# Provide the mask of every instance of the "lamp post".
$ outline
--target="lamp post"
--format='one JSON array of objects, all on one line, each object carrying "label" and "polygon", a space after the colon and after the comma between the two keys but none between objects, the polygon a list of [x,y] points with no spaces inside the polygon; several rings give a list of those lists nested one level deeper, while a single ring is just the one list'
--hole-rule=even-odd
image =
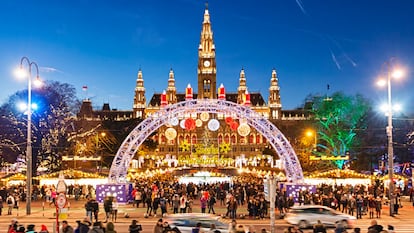
[{"label": "lamp post", "polygon": [[386,110],[387,116],[387,122],[386,133],[387,137],[388,159],[388,165],[389,185],[388,189],[389,199],[389,207],[390,211],[389,212],[390,216],[394,216],[394,189],[393,174],[394,162],[393,139],[393,133],[392,118],[393,114],[392,105],[391,78],[399,78],[402,76],[402,72],[399,70],[394,70],[394,66],[393,64],[394,60],[392,57],[390,60],[384,63],[386,70],[386,80],[382,80],[377,84],[383,85],[387,85],[387,106]]},{"label": "lamp post", "polygon": [[313,137],[314,142],[313,143],[313,151],[316,151],[317,147],[317,134],[316,130],[314,130],[310,129],[306,131],[306,136],[309,137]]},{"label": "lamp post", "polygon": [[[26,57],[22,57],[20,61],[20,76],[26,76],[28,81],[28,88],[27,111],[27,137],[26,158],[27,162],[26,179],[26,214],[30,216],[31,212],[32,180],[32,147],[31,130],[32,102],[31,98],[32,84],[32,67],[35,67],[36,73],[36,80],[39,81],[39,71],[37,63],[31,61]],[[27,61],[28,69],[28,73],[23,72],[23,63]]]}]

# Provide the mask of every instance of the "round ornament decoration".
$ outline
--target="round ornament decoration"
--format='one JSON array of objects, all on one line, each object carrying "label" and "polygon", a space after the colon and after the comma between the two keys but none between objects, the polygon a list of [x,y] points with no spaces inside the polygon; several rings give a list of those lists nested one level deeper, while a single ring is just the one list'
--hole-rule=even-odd
[{"label": "round ornament decoration", "polygon": [[176,138],[177,134],[177,131],[173,128],[168,128],[165,132],[165,136],[168,140],[172,140]]},{"label": "round ornament decoration", "polygon": [[184,119],[180,121],[180,126],[182,129],[186,129],[185,126],[185,119]]},{"label": "round ornament decoration", "polygon": [[189,118],[187,119],[186,119],[184,124],[185,128],[185,129],[190,130],[196,129],[194,128],[196,127],[195,120],[193,118]]},{"label": "round ornament decoration", "polygon": [[226,117],[225,120],[226,124],[231,125],[232,121],[233,123],[233,118],[231,117]]},{"label": "round ornament decoration", "polygon": [[178,118],[174,117],[169,120],[169,124],[171,124],[172,126],[176,126],[180,123],[179,122]]},{"label": "round ornament decoration", "polygon": [[237,130],[239,134],[239,135],[243,136],[247,136],[250,132],[250,127],[249,125],[245,123],[241,123],[237,129]]},{"label": "round ornament decoration", "polygon": [[201,119],[196,119],[195,122],[196,127],[201,127],[203,123]]},{"label": "round ornament decoration", "polygon": [[202,112],[200,115],[200,119],[205,122],[206,121],[210,120],[209,119],[209,113],[205,112]]},{"label": "round ornament decoration", "polygon": [[230,126],[231,130],[236,131],[238,129],[239,125],[236,121],[234,121],[230,123]]},{"label": "round ornament decoration", "polygon": [[247,119],[242,119],[244,118],[240,119],[239,120],[240,124],[247,124]]},{"label": "round ornament decoration", "polygon": [[208,123],[208,129],[212,131],[217,131],[219,129],[220,125],[219,121],[215,119],[211,119]]}]

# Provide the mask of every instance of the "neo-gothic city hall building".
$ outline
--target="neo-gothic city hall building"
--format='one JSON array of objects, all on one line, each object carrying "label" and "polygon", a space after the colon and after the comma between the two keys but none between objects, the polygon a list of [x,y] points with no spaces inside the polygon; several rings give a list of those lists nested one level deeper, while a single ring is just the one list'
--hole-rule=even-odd
[{"label": "neo-gothic city hall building", "polygon": [[[100,121],[108,119],[119,121],[135,118],[145,119],[158,111],[165,105],[172,105],[185,100],[190,96],[194,99],[215,99],[224,94],[226,100],[249,107],[274,124],[279,128],[309,119],[309,112],[303,109],[283,110],[280,95],[280,90],[277,73],[275,69],[269,71],[269,93],[267,102],[260,92],[249,92],[244,68],[240,71],[238,88],[232,92],[225,89],[225,83],[218,85],[216,76],[218,64],[216,62],[216,51],[209,11],[207,7],[204,12],[200,42],[198,48],[197,84],[195,91],[190,85],[185,88],[177,89],[175,75],[173,69],[170,70],[164,91],[160,93],[154,93],[147,102],[144,80],[144,72],[140,69],[137,75],[132,111],[122,111],[111,109],[106,102],[101,110],[93,110],[91,101],[87,99],[83,101],[81,109],[78,115],[79,119],[94,121]],[[178,159],[183,156],[204,158],[208,157],[233,158],[243,155],[243,158],[250,159],[261,155],[267,144],[266,140],[263,136],[252,129],[247,136],[242,136],[226,121],[225,116],[214,116],[210,114],[209,118],[216,118],[220,123],[219,129],[215,131],[209,130],[205,121],[198,123],[194,130],[189,130],[179,124],[175,126],[165,125],[158,129],[152,139],[158,142],[158,148],[153,153],[161,158],[173,157]],[[173,139],[166,134],[166,129],[172,127],[176,130],[176,135]]]}]

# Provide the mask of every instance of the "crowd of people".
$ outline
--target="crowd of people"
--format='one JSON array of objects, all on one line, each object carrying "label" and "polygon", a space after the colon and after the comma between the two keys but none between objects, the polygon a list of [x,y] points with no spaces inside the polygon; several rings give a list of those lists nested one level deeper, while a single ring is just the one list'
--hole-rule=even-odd
[{"label": "crowd of people", "polygon": [[[144,217],[154,217],[177,213],[190,213],[196,211],[203,213],[220,214],[223,218],[236,219],[240,218],[261,219],[269,217],[269,203],[265,197],[263,180],[252,176],[245,176],[235,177],[232,182],[189,184],[181,183],[167,175],[135,180],[130,196],[130,205],[136,208],[145,208]],[[323,205],[351,215],[361,218],[380,219],[383,205],[387,199],[382,185],[330,185],[322,184],[317,187],[316,191],[302,190],[295,196],[289,195],[284,188],[276,190],[275,208],[282,218],[294,204],[302,205],[315,204]],[[94,198],[95,191],[92,186],[81,186],[73,185],[68,187],[68,194],[76,200],[85,200],[85,219],[77,222],[74,232],[87,232],[93,228],[100,228],[112,231],[118,215],[118,204],[115,197],[106,197],[102,205],[105,219],[98,219],[100,205]],[[8,206],[8,214],[12,214],[13,207],[18,206],[19,200],[23,199],[24,187],[14,187],[0,190],[0,216],[4,205]],[[53,204],[56,193],[54,186],[43,186],[38,189],[39,197]],[[394,210],[397,215],[400,204],[400,194],[403,190],[397,190],[391,198],[395,198]],[[62,222],[63,232],[71,232],[71,226]],[[285,232],[300,232],[299,228],[291,227]],[[224,212],[218,213],[216,208],[218,205]],[[10,227],[19,233],[19,227]],[[134,221],[130,224],[134,227]],[[102,223],[106,223],[105,228]]]},{"label": "crowd of people", "polygon": [[[92,223],[87,216],[82,221],[77,219],[76,223],[77,225],[75,227],[71,226],[67,220],[62,220],[60,227],[59,232],[64,233],[116,233],[115,226],[114,222],[107,222],[106,225],[99,221]],[[26,227],[19,223],[17,219],[12,219],[8,229],[7,233],[49,233],[48,228],[43,223],[40,227],[39,231],[36,231],[36,227],[34,224],[30,224]],[[138,221],[134,219],[129,227],[129,233],[138,233],[142,231],[142,227],[138,222]]]}]

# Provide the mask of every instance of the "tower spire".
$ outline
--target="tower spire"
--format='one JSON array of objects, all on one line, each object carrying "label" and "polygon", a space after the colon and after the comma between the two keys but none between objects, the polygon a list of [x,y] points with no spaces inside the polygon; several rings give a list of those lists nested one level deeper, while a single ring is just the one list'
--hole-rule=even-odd
[{"label": "tower spire", "polygon": [[133,113],[135,118],[143,118],[144,116],[144,111],[146,106],[145,92],[144,81],[142,71],[140,67],[137,76],[135,91],[134,102],[133,109]]},{"label": "tower spire", "polygon": [[273,119],[280,119],[281,117],[281,108],[282,108],[280,96],[280,87],[278,83],[278,78],[277,73],[275,69],[274,70],[273,68],[270,82],[269,93],[268,102],[270,110],[270,117]]},{"label": "tower spire", "polygon": [[206,7],[204,12],[204,16],[203,20],[199,46],[198,51],[198,99],[208,99],[217,98],[216,77],[216,67],[215,50],[215,46],[213,38],[213,34],[211,26],[209,10],[208,9],[208,4],[206,1]]}]

